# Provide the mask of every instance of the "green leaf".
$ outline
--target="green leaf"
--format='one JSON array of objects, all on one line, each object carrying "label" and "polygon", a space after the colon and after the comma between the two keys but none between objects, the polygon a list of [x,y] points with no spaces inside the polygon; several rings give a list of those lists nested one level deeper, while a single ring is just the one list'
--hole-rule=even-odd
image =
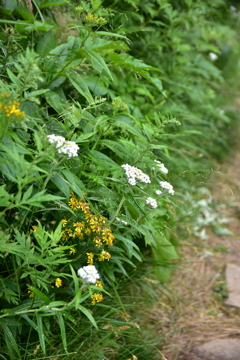
[{"label": "green leaf", "polygon": [[43,327],[43,324],[42,317],[40,313],[36,312],[37,326],[38,333],[39,337],[40,344],[43,352],[45,355],[46,351],[45,338]]},{"label": "green leaf", "polygon": [[27,314],[20,314],[20,316],[26,320],[29,324],[30,326],[34,328],[34,330],[38,331],[37,324],[30,319]]},{"label": "green leaf", "polygon": [[97,31],[91,34],[91,36],[99,35],[102,36],[114,37],[124,39],[128,42],[130,43],[130,40],[125,36],[115,33],[103,31]]},{"label": "green leaf", "polygon": [[78,305],[78,309],[84,314],[86,315],[86,316],[90,321],[94,327],[98,330],[98,326],[97,326],[96,322],[90,312],[86,308],[81,305]]},{"label": "green leaf", "polygon": [[40,37],[37,43],[37,52],[40,53],[48,53],[53,49],[55,48],[57,43],[57,39],[56,35],[54,31],[51,30],[47,32],[43,34],[44,35]]},{"label": "green leaf", "polygon": [[89,103],[94,102],[94,100],[91,94],[87,85],[83,79],[83,78],[79,76],[79,74],[72,70],[70,71],[68,71],[68,77],[70,81],[72,84],[80,94],[86,98]]},{"label": "green leaf", "polygon": [[113,79],[111,73],[104,60],[99,54],[92,50],[87,49],[86,52],[89,56],[91,61],[94,68],[95,69],[101,73],[102,69],[103,71],[104,69],[109,76],[112,81]]},{"label": "green leaf", "polygon": [[17,343],[13,334],[7,325],[5,319],[0,319],[0,325],[2,326],[4,333],[5,338],[8,345],[8,349],[12,355],[14,351],[18,356],[20,360],[21,357]]},{"label": "green leaf", "polygon": [[80,179],[74,174],[71,172],[67,170],[62,170],[62,173],[68,182],[69,186],[76,194],[82,198],[84,198],[82,194],[82,191],[85,191],[85,189],[84,185]]},{"label": "green leaf", "polygon": [[20,79],[15,75],[14,74],[9,68],[7,68],[7,72],[9,77],[13,84],[19,87],[21,87],[22,84]]},{"label": "green leaf", "polygon": [[28,285],[28,288],[36,295],[40,298],[46,303],[49,304],[51,302],[50,298],[49,298],[43,293],[39,290],[30,285]]},{"label": "green leaf", "polygon": [[46,1],[39,5],[39,7],[40,9],[48,7],[58,6],[63,5],[68,3],[68,1],[66,0],[58,0],[56,1]]},{"label": "green leaf", "polygon": [[65,108],[65,107],[60,98],[59,94],[53,91],[48,91],[45,95],[46,100],[48,103],[56,112],[61,113]]},{"label": "green leaf", "polygon": [[56,312],[56,316],[57,316],[60,328],[62,341],[64,348],[64,349],[67,354],[67,344],[66,335],[65,324],[62,313],[60,312]]},{"label": "green leaf", "polygon": [[51,180],[57,187],[66,197],[67,198],[69,198],[70,191],[70,187],[68,182],[58,173],[55,173],[55,175],[51,177]]},{"label": "green leaf", "polygon": [[97,133],[95,132],[91,132],[89,133],[80,135],[75,141],[77,143],[82,143],[86,141],[94,135]]}]

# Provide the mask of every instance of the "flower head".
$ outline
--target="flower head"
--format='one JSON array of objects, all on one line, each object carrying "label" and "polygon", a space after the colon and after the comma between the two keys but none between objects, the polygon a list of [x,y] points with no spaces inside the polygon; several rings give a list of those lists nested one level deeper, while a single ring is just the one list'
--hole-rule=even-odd
[{"label": "flower head", "polygon": [[156,190],[156,193],[159,197],[162,193],[162,191],[160,190]]},{"label": "flower head", "polygon": [[110,253],[106,252],[108,251],[103,250],[102,251],[98,259],[100,261],[109,260],[111,257]]},{"label": "flower head", "polygon": [[58,153],[63,153],[69,156],[67,157],[69,158],[78,156],[78,154],[77,152],[79,148],[77,144],[75,142],[71,141],[66,141],[66,139],[65,138],[61,136],[57,136],[53,134],[47,136],[49,142],[52,143],[56,143],[56,148],[58,149]]},{"label": "flower head", "polygon": [[116,217],[116,219],[115,219],[118,224],[127,225],[129,224],[125,221],[120,219],[121,218]]},{"label": "flower head", "polygon": [[146,201],[146,204],[150,206],[149,207],[153,208],[153,209],[157,208],[158,205],[156,200],[150,197],[148,197]]},{"label": "flower head", "polygon": [[100,294],[94,293],[92,296],[92,304],[95,305],[97,303],[102,301],[103,299],[103,298],[102,294]]},{"label": "flower head", "polygon": [[55,282],[55,286],[59,288],[60,287],[62,286],[62,280],[60,278],[56,278]]},{"label": "flower head", "polygon": [[167,182],[165,181],[160,181],[160,183],[161,187],[167,190],[168,192],[169,193],[173,195],[174,193],[173,186]]},{"label": "flower head", "polygon": [[71,255],[76,253],[76,249],[72,247],[73,248],[70,248],[69,254]]},{"label": "flower head", "polygon": [[82,278],[84,282],[91,284],[95,284],[96,282],[100,277],[98,272],[95,266],[93,265],[88,265],[79,269],[77,273],[78,273],[78,276]]},{"label": "flower head", "polygon": [[217,54],[216,54],[212,52],[210,52],[209,55],[210,59],[213,61],[217,60],[218,58]]},{"label": "flower head", "polygon": [[160,169],[163,173],[167,174],[168,173],[168,169],[166,168],[164,164],[157,160],[154,160],[154,162],[158,163],[156,164]]},{"label": "flower head", "polygon": [[134,186],[135,184],[136,186],[136,180],[138,180],[143,183],[151,183],[151,181],[148,175],[144,173],[139,169],[137,167],[131,166],[127,164],[125,164],[120,167],[124,168],[126,175],[128,179],[129,184]]},{"label": "flower head", "polygon": [[93,261],[94,255],[92,252],[88,252],[90,253],[86,253],[88,258],[87,261],[88,265],[93,265]]}]

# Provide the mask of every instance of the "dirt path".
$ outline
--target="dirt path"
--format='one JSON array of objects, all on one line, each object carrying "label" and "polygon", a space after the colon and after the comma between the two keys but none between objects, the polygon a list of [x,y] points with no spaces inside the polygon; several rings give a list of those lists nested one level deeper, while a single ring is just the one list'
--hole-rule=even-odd
[{"label": "dirt path", "polygon": [[[220,236],[213,232],[211,228],[207,228],[208,240],[195,239],[192,243],[197,242],[204,248],[197,246],[183,246],[182,251],[184,257],[182,262],[173,275],[172,280],[165,295],[159,290],[160,301],[151,312],[150,317],[157,332],[166,338],[162,351],[167,360],[176,360],[189,359],[188,354],[198,345],[214,339],[235,338],[240,340],[240,309],[225,304],[227,293],[225,275],[226,263],[233,263],[240,266],[240,150],[235,150],[231,158],[222,165],[214,174],[211,180],[210,188],[211,194],[218,204],[218,211],[226,217],[232,220],[224,226],[234,234]],[[214,356],[206,360],[216,359]],[[219,359],[224,359],[222,354]]]}]

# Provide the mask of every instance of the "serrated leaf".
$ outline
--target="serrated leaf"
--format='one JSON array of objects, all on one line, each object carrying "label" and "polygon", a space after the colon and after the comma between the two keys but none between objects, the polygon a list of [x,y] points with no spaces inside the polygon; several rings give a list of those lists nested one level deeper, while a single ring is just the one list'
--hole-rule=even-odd
[{"label": "serrated leaf", "polygon": [[83,79],[80,75],[72,70],[68,72],[68,78],[72,84],[80,94],[86,98],[89,103],[94,102],[94,100],[91,94],[87,85]]},{"label": "serrated leaf", "polygon": [[91,61],[94,68],[101,73],[102,69],[103,71],[104,69],[109,76],[112,81],[113,79],[111,73],[104,60],[99,54],[92,50],[86,50],[86,52],[89,56]]}]

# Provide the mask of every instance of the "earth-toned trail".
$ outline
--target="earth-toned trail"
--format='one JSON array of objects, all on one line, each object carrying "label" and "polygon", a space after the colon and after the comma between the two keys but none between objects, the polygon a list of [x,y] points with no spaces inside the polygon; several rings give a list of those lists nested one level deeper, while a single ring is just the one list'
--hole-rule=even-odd
[{"label": "earth-toned trail", "polygon": [[[210,227],[206,227],[208,240],[190,239],[182,249],[182,262],[173,275],[171,282],[168,286],[169,292],[163,296],[159,291],[160,301],[151,312],[150,317],[158,333],[166,339],[162,351],[167,360],[240,360],[240,308],[224,304],[228,295],[226,285],[226,268],[229,263],[240,267],[240,148],[232,150],[232,156],[214,172],[208,187],[216,204],[217,211],[230,221],[224,225],[233,235],[217,235]],[[235,280],[240,289],[240,277]]]}]

